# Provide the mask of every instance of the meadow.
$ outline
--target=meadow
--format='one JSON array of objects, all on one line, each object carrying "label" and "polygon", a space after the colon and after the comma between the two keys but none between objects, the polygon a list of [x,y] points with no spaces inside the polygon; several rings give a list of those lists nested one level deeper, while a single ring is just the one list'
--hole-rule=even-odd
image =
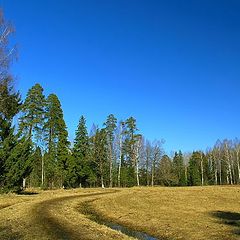
[{"label": "meadow", "polygon": [[240,239],[240,186],[211,186],[207,187],[156,187],[152,188],[144,187],[140,188],[108,189],[87,189],[42,191],[34,189],[30,189],[21,195],[9,194],[0,195],[0,239],[24,239],[28,240],[37,239],[122,239],[135,239],[117,231],[116,231],[103,224],[105,222],[112,222],[140,232],[143,232],[157,239],[214,239],[222,239],[229,240]]}]

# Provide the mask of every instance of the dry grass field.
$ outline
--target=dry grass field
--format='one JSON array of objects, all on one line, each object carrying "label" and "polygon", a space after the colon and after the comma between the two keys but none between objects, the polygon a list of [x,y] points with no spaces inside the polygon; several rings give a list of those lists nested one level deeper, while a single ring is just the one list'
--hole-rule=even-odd
[{"label": "dry grass field", "polygon": [[240,239],[240,187],[234,187],[222,186],[215,187],[161,188],[162,187],[150,188],[114,189],[113,190],[103,189],[84,189],[72,190],[38,191],[34,194],[30,195],[15,195],[13,194],[0,196],[0,239],[24,239],[28,240],[39,239],[90,239],[131,239],[131,238],[106,226],[97,223],[91,220],[90,214],[81,210],[86,207],[90,207],[93,213],[104,219],[144,232],[159,239],[202,239],[206,240],[211,239],[216,240],[223,239],[227,240]]}]

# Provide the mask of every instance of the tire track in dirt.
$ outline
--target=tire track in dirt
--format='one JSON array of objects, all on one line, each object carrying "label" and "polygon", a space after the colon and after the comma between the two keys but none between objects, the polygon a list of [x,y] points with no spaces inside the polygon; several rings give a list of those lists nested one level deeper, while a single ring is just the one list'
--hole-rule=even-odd
[{"label": "tire track in dirt", "polygon": [[[33,224],[39,227],[45,232],[48,237],[47,239],[52,239],[50,240],[59,239],[67,240],[74,239],[92,239],[88,235],[86,230],[87,226],[83,225],[79,222],[78,227],[74,229],[74,223],[72,227],[69,223],[67,223],[65,219],[59,217],[56,211],[59,210],[59,206],[62,210],[69,205],[66,204],[73,201],[77,199],[88,198],[94,198],[108,194],[113,194],[117,192],[116,190],[113,191],[92,193],[86,194],[82,194],[60,197],[43,201],[35,204],[32,214],[34,215]],[[74,207],[71,211],[75,211]],[[64,212],[63,214],[62,216],[64,216]],[[76,227],[76,222],[75,225]]]}]

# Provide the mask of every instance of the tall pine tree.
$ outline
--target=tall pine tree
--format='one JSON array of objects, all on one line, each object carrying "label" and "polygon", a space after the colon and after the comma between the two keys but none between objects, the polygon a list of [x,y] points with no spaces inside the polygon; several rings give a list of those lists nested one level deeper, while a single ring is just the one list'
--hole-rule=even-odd
[{"label": "tall pine tree", "polygon": [[[28,92],[25,100],[23,104],[21,109],[22,111],[22,115],[20,119],[19,129],[24,135],[28,135],[29,136],[33,139],[38,143],[42,140],[43,140],[43,129],[45,117],[45,97],[43,94],[43,89],[41,85],[40,84],[36,84],[31,88],[30,88]],[[33,138],[31,137],[34,136]]]},{"label": "tall pine tree", "polygon": [[114,153],[114,149],[113,145],[114,141],[114,132],[116,129],[117,125],[117,120],[113,114],[110,114],[107,118],[106,122],[104,123],[106,132],[107,142],[108,148],[108,152],[109,168],[109,187],[112,187],[113,185],[113,169]]},{"label": "tall pine tree", "polygon": [[[67,162],[68,158],[68,151],[69,143],[67,139],[68,135],[65,122],[63,118],[63,113],[60,102],[58,98],[55,94],[50,94],[47,99],[46,104],[46,121],[44,126],[45,136],[45,140],[47,143],[47,151],[44,156],[44,166],[45,186],[50,187],[57,187],[62,186],[65,180]],[[59,175],[61,176],[59,182]]]}]

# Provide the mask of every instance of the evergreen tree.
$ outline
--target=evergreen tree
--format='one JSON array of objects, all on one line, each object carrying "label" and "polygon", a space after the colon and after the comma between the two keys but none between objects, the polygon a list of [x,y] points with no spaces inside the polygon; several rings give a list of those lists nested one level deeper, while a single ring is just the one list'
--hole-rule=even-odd
[{"label": "evergreen tree", "polygon": [[68,140],[68,133],[66,129],[66,124],[62,117],[61,122],[62,122],[59,134],[58,142],[57,147],[57,162],[58,172],[60,176],[60,186],[62,187],[65,185],[67,185],[66,181],[69,165],[69,144],[70,144]]},{"label": "evergreen tree", "polygon": [[0,82],[0,144],[3,142],[5,138],[7,138],[10,133],[14,116],[19,112],[19,109],[21,104],[20,95],[19,93],[14,91],[13,84],[11,79],[5,79]]},{"label": "evergreen tree", "polygon": [[125,171],[125,174],[122,174],[128,177],[126,178],[128,178],[127,182],[129,182],[129,186],[137,185],[136,184],[135,178],[136,180],[136,160],[137,162],[136,155],[136,143],[139,137],[137,133],[138,130],[136,124],[136,119],[132,117],[129,117],[125,122],[124,138],[125,138],[123,145],[123,149],[125,156],[125,161],[123,161],[123,166],[122,171]]},{"label": "evergreen tree", "polygon": [[[67,162],[68,158],[68,151],[69,143],[67,139],[68,135],[65,122],[63,118],[63,113],[60,102],[58,98],[55,94],[50,94],[47,99],[46,103],[46,121],[44,126],[45,136],[45,140],[47,143],[47,152],[44,156],[44,165],[46,184],[49,188],[50,187],[62,186],[65,180]],[[61,180],[57,179],[59,174],[61,176]]]},{"label": "evergreen tree", "polygon": [[13,137],[14,127],[12,127],[12,123],[14,116],[18,113],[20,105],[20,97],[19,93],[14,92],[13,86],[11,81],[9,80],[5,80],[1,82],[0,83],[0,186],[3,185],[3,176],[5,172],[5,162],[7,158],[7,157],[10,153],[14,144]]},{"label": "evergreen tree", "polygon": [[41,148],[39,147],[37,147],[34,152],[33,154],[32,169],[30,176],[29,174],[29,178],[28,185],[31,187],[40,187],[42,183],[42,162],[43,158]]},{"label": "evergreen tree", "polygon": [[101,187],[104,188],[105,186],[105,177],[107,174],[107,162],[108,148],[107,133],[105,129],[100,129],[102,130],[97,129],[95,137],[94,146],[94,160],[96,163],[98,167],[98,172],[100,177]]},{"label": "evergreen tree", "polygon": [[33,135],[37,143],[43,140],[43,129],[45,117],[45,98],[43,94],[43,89],[41,85],[40,84],[36,84],[28,91],[27,96],[21,109],[22,111],[22,117],[20,118],[20,122],[19,127],[21,132],[25,135],[27,135],[31,137],[31,139]]},{"label": "evergreen tree", "polygon": [[16,136],[13,135],[8,137],[12,139],[8,141],[15,146],[11,149],[9,156],[6,158],[5,167],[5,176],[4,183],[5,183],[4,187],[6,191],[11,190],[15,191],[19,191],[22,190],[23,182],[24,179],[31,173],[32,167],[32,144],[31,140],[24,137],[21,139],[16,139]]},{"label": "evergreen tree", "polygon": [[189,161],[188,174],[188,183],[190,186],[201,185],[201,169],[200,165],[201,159],[201,153],[199,152],[193,152],[193,153]]},{"label": "evergreen tree", "polygon": [[87,184],[87,180],[89,176],[91,171],[90,167],[89,154],[90,149],[89,146],[89,139],[86,126],[86,121],[84,117],[85,116],[81,116],[79,122],[78,127],[76,131],[76,136],[74,142],[73,152],[73,156],[71,159],[70,171],[71,173],[70,178],[70,182],[71,186],[75,187],[82,186],[86,186]]},{"label": "evergreen tree", "polygon": [[13,79],[10,72],[9,68],[12,61],[15,57],[15,53],[16,48],[9,45],[10,41],[9,42],[10,37],[14,31],[13,26],[8,22],[4,19],[2,10],[0,10],[0,69],[0,187],[5,187],[5,189],[12,188],[13,185],[9,178],[7,178],[7,173],[9,177],[11,167],[10,160],[13,159],[13,155],[16,154],[17,138],[14,133],[14,127],[12,126],[13,120],[16,115],[19,111],[19,108],[21,104],[20,98],[20,94],[14,90],[13,83]]},{"label": "evergreen tree", "polygon": [[106,123],[104,123],[105,127],[107,140],[108,150],[109,168],[109,187],[112,187],[113,185],[113,170],[114,152],[113,144],[114,142],[114,131],[116,130],[117,124],[116,126],[117,120],[112,113],[107,118]]},{"label": "evergreen tree", "polygon": [[177,185],[182,186],[188,185],[187,184],[187,180],[185,174],[185,169],[183,160],[183,156],[181,151],[177,152],[179,153],[175,152],[175,155],[173,159],[173,167],[175,175],[177,179]]}]

